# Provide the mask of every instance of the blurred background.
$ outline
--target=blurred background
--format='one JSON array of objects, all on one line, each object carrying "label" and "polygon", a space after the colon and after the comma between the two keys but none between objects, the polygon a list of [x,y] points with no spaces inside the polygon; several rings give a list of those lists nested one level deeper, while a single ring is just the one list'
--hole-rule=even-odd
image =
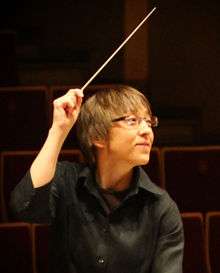
[{"label": "blurred background", "polygon": [[[0,272],[17,273],[48,273],[48,225],[42,224],[17,223],[10,211],[9,204],[11,191],[24,175],[37,154],[45,139],[52,120],[52,101],[72,87],[82,87],[95,72],[124,40],[153,7],[158,7],[149,19],[88,87],[85,93],[91,94],[107,86],[118,84],[129,84],[143,92],[150,100],[154,114],[159,117],[159,126],[155,131],[155,145],[152,149],[150,163],[143,167],[156,185],[167,190],[179,207],[183,221],[185,236],[185,248],[183,266],[183,273],[220,273],[220,204],[219,199],[220,183],[220,76],[220,0],[168,0],[164,1],[152,0],[113,0],[109,1],[87,0],[7,0],[0,10],[0,122],[1,126],[0,141],[0,254]],[[74,127],[63,145],[59,160],[84,162],[84,159],[79,149]]]},{"label": "blurred background", "polygon": [[8,0],[0,11],[0,86],[67,85],[83,85],[97,69],[118,46],[149,11],[153,7],[157,5],[157,9],[151,17],[120,52],[114,58],[92,83],[96,84],[111,83],[121,83],[130,84],[138,88],[147,95],[151,102],[154,112],[160,117],[160,126],[157,131],[158,136],[156,140],[156,145],[168,145],[185,144],[189,145],[210,144],[219,144],[220,130],[220,97],[219,93],[220,83],[219,71],[220,61],[220,22],[219,18],[220,4],[218,0],[207,1],[197,0],[171,0],[163,1],[141,0],[121,0],[105,1],[65,0],[61,1],[55,0]]}]

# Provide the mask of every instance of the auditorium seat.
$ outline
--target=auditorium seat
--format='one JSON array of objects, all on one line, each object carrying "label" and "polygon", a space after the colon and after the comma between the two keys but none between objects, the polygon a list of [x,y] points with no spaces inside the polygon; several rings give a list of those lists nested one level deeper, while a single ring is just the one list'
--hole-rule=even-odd
[{"label": "auditorium seat", "polygon": [[[0,223],[4,221],[5,217],[4,212],[5,214],[4,202],[3,198],[2,183],[3,183],[2,172],[1,167],[0,169]],[[2,156],[0,151],[0,167],[2,164]]]},{"label": "auditorium seat", "polygon": [[6,216],[6,212],[4,200],[2,190],[0,193],[0,223],[5,222]]},{"label": "auditorium seat", "polygon": [[49,126],[48,95],[47,88],[43,86],[22,86],[18,87],[0,87],[0,121],[1,125],[0,144],[0,150],[10,150],[33,149],[37,149],[41,146],[43,141],[46,137]]},{"label": "auditorium seat", "polygon": [[[5,214],[5,210],[4,205],[3,198],[1,195],[0,199],[0,223],[4,222],[5,216],[6,218]],[[2,196],[2,193],[0,193],[1,194]]]},{"label": "auditorium seat", "polygon": [[212,273],[219,273],[220,271],[220,211],[215,211],[217,212],[208,212],[206,215],[206,237],[207,243],[209,247],[209,256],[211,268]]},{"label": "auditorium seat", "polygon": [[160,152],[160,148],[156,147],[153,147],[151,151],[149,163],[147,165],[143,166],[143,168],[149,176],[152,181],[153,182],[159,186],[163,188],[164,188],[163,182],[162,178],[163,178],[161,166],[161,159]]},{"label": "auditorium seat", "polygon": [[208,256],[208,250],[207,245],[205,240],[204,227],[204,222],[203,215],[198,212],[191,212],[187,213],[182,213],[182,218],[184,230],[185,240],[184,256],[183,263],[183,273],[211,273],[209,261]]},{"label": "auditorium seat", "polygon": [[45,224],[34,224],[32,225],[33,231],[33,238],[34,254],[35,272],[38,273],[48,273],[49,262],[48,258],[49,254],[48,255],[49,249],[49,225]]},{"label": "auditorium seat", "polygon": [[12,221],[14,220],[10,212],[9,208],[9,204],[10,196],[11,192],[16,185],[25,174],[26,172],[29,168],[32,162],[36,156],[37,155],[37,151],[8,151],[6,152],[2,152],[1,157],[2,157],[1,164],[2,182],[1,186],[1,190],[3,194],[4,203],[5,207],[5,221]]},{"label": "auditorium seat", "polygon": [[[11,191],[13,190],[16,185],[25,174],[30,167],[32,163],[38,152],[39,151],[10,151],[1,153],[1,175],[2,177],[0,186],[0,190],[3,195],[3,209],[5,206],[4,215],[4,221],[14,221],[13,217],[9,209],[9,203]],[[62,150],[60,154],[59,160],[67,160],[71,161],[82,162],[83,158],[81,152],[78,150]]]},{"label": "auditorium seat", "polygon": [[81,163],[84,162],[84,158],[80,150],[78,149],[63,149],[60,154],[58,160],[61,161],[79,162]]},{"label": "auditorium seat", "polygon": [[[5,221],[2,220],[5,218],[4,213],[5,209],[2,207],[4,206],[3,203],[4,205],[3,201],[3,197],[1,196],[0,199],[0,223]],[[1,194],[2,195],[2,193],[0,193]]]},{"label": "auditorium seat", "polygon": [[33,273],[33,259],[32,252],[33,254],[32,241],[32,234],[31,225],[27,223],[1,223],[0,226],[0,273]]},{"label": "auditorium seat", "polygon": [[206,146],[202,147],[166,147],[162,148],[161,156],[162,160],[164,179],[165,187],[170,194],[177,203],[179,208],[182,212],[187,211],[197,211],[204,212],[212,210],[220,210],[219,194],[220,188],[220,174],[219,170],[220,162],[220,146]]}]

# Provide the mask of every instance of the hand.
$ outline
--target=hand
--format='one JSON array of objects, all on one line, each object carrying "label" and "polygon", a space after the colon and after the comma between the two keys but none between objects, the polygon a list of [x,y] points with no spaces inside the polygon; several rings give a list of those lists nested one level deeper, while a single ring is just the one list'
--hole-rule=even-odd
[{"label": "hand", "polygon": [[81,106],[83,95],[83,91],[80,89],[71,89],[64,95],[54,100],[53,104],[54,108],[53,113],[53,121],[52,128],[55,128],[61,132],[65,134],[68,134],[70,130],[75,123],[79,114]]}]

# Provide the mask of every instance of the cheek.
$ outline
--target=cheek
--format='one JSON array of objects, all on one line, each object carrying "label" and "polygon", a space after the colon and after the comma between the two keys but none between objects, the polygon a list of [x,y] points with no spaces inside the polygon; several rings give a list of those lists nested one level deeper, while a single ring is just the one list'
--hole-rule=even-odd
[{"label": "cheek", "polygon": [[150,139],[152,144],[153,144],[154,139],[154,135],[153,131],[152,131],[149,136]]},{"label": "cheek", "polygon": [[126,150],[135,143],[136,138],[136,134],[131,131],[128,131],[130,132],[119,130],[121,131],[114,130],[109,136],[109,148],[112,149],[122,150]]}]

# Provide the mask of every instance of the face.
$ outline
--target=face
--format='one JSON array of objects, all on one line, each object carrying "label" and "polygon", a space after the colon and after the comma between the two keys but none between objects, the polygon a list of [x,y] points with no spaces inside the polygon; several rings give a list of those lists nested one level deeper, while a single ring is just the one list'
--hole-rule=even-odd
[{"label": "face", "polygon": [[105,146],[108,156],[118,164],[126,164],[130,167],[138,166],[147,164],[149,160],[151,148],[154,140],[154,136],[151,124],[151,120],[150,115],[144,110],[135,115],[131,113],[126,114],[121,118],[115,118],[110,129],[108,138],[105,141]]}]

